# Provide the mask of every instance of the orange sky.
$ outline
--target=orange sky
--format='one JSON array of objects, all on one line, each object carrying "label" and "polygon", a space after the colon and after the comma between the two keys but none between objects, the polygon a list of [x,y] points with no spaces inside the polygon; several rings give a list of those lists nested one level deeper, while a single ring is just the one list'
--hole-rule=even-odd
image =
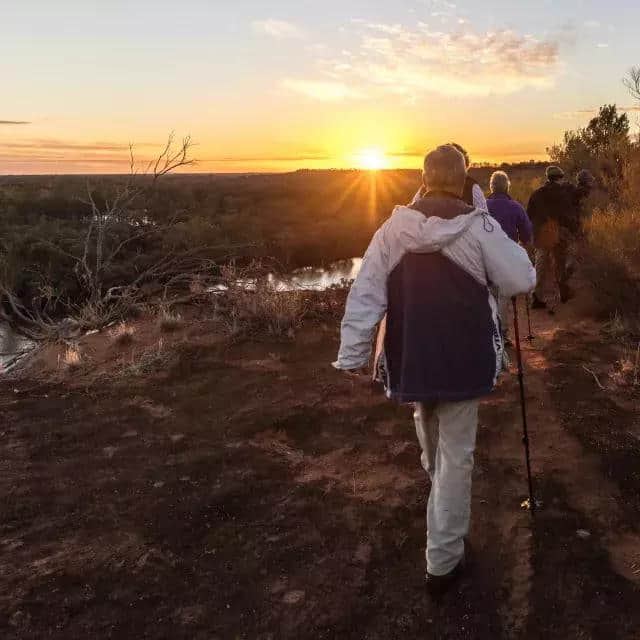
[{"label": "orange sky", "polygon": [[612,12],[594,0],[573,0],[553,4],[553,11],[540,10],[547,0],[515,3],[430,0],[404,0],[398,3],[372,3],[361,0],[327,0],[321,5],[283,0],[271,4],[252,0],[219,1],[183,0],[179,10],[169,0],[56,0],[24,0],[4,5],[0,31],[0,59],[5,60],[0,118],[0,173],[79,173],[122,172],[128,169],[128,142],[134,143],[141,164],[159,150],[170,131],[194,137],[198,171],[242,172],[364,166],[363,150],[377,149],[380,166],[418,168],[425,151],[442,142],[457,141],[468,149],[474,162],[522,161],[546,158],[545,148],[560,140],[565,129],[585,125],[600,104],[611,102],[634,109],[620,79],[631,64],[640,63],[634,25],[640,24],[640,3],[612,0],[625,10]]}]

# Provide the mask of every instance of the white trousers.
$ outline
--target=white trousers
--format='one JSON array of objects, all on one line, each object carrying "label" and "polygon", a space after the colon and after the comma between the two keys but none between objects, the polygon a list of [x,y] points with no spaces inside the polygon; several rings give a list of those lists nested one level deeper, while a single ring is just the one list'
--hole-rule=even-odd
[{"label": "white trousers", "polygon": [[464,554],[464,537],[468,534],[470,517],[471,487],[478,416],[479,399],[458,402],[416,403],[414,416],[417,434],[422,450],[421,462],[431,479],[431,488],[427,509],[427,571],[433,575],[444,575],[453,570]]}]

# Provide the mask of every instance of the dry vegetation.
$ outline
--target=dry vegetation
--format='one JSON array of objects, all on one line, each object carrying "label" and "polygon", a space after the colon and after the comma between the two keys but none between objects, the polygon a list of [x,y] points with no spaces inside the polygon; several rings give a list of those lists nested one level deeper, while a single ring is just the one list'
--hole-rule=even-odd
[{"label": "dry vegetation", "polygon": [[585,223],[586,240],[585,245],[585,253],[583,262],[585,274],[596,290],[598,301],[602,309],[616,318],[635,325],[629,328],[640,329],[638,322],[638,313],[640,309],[640,239],[640,209],[626,209],[619,211],[609,209],[595,211]]},{"label": "dry vegetation", "polygon": [[122,321],[111,333],[111,337],[113,341],[117,346],[122,347],[131,345],[134,341],[135,337],[135,327]]},{"label": "dry vegetation", "polygon": [[301,325],[304,317],[308,310],[308,294],[302,291],[283,291],[276,288],[269,276],[268,270],[263,263],[254,261],[246,267],[240,267],[233,263],[225,266],[221,269],[225,288],[217,297],[217,313],[229,335],[236,338],[254,335],[267,335],[273,337],[292,337]]},{"label": "dry vegetation", "polygon": [[129,360],[123,360],[122,367],[122,376],[141,376],[160,371],[166,371],[174,361],[175,357],[175,352],[165,346],[164,342],[161,338],[155,345],[138,353],[134,352]]},{"label": "dry vegetation", "polygon": [[80,370],[84,363],[83,357],[80,348],[77,344],[70,344],[65,349],[60,359],[60,366],[70,373]]},{"label": "dry vegetation", "polygon": [[182,316],[178,313],[165,308],[160,310],[157,322],[161,331],[167,333],[174,332],[183,327],[183,321]]}]

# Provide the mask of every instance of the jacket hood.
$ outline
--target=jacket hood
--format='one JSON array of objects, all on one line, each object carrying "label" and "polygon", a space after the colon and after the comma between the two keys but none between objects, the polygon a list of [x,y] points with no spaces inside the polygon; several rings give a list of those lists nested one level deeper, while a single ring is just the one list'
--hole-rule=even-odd
[{"label": "jacket hood", "polygon": [[436,197],[423,198],[411,206],[397,206],[393,212],[388,232],[393,235],[393,240],[399,244],[406,252],[415,253],[426,253],[439,251],[453,242],[468,230],[476,219],[486,213],[479,209],[472,208],[463,201],[448,197]]}]

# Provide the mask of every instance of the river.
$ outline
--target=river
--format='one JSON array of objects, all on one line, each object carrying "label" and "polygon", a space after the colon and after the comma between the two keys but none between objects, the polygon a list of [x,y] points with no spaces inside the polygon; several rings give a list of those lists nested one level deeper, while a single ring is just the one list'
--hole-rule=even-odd
[{"label": "river", "polygon": [[[317,267],[307,267],[293,271],[287,278],[279,278],[273,275],[269,275],[269,281],[278,291],[305,290],[324,290],[334,286],[341,285],[354,279],[360,270],[362,259],[357,257],[351,259],[338,261],[325,268]],[[15,361],[16,357],[27,352],[35,346],[33,342],[16,334],[6,323],[0,323],[0,372]]]},{"label": "river", "polygon": [[319,267],[306,267],[293,271],[286,279],[280,279],[272,275],[268,279],[279,291],[294,290],[323,290],[354,280],[359,271],[362,263],[362,258],[354,258],[338,261],[325,268]]},{"label": "river", "polygon": [[17,334],[6,324],[0,322],[0,372],[7,366],[9,366],[15,361],[16,357],[21,355],[33,348],[34,344],[33,342]]}]

